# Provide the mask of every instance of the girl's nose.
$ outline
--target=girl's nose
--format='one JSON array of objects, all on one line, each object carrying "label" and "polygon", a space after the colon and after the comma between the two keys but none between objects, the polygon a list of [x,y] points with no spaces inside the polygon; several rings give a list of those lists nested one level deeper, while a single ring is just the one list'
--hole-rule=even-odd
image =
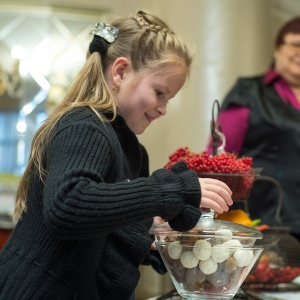
[{"label": "girl's nose", "polygon": [[166,104],[162,104],[158,106],[157,107],[156,111],[162,116],[166,115]]}]

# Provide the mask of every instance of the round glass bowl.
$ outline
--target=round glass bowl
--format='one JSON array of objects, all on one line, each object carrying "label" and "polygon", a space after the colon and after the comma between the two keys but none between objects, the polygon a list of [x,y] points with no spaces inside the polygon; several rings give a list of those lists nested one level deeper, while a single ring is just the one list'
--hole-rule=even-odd
[{"label": "round glass bowl", "polygon": [[202,215],[196,227],[189,231],[185,232],[174,231],[167,223],[156,225],[151,228],[150,233],[155,235],[157,240],[156,245],[177,291],[183,298],[192,299],[232,299],[241,285],[260,256],[263,250],[263,246],[255,246],[256,240],[263,238],[262,233],[249,227],[230,222],[218,220]]}]

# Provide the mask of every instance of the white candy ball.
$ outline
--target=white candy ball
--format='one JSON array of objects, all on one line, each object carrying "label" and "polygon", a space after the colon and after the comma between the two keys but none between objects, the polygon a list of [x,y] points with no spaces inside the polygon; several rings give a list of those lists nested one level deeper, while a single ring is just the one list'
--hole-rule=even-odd
[{"label": "white candy ball", "polygon": [[212,247],[211,245],[208,241],[204,240],[198,240],[194,245],[193,252],[196,258],[197,258],[200,260],[207,260],[211,255],[211,251]]},{"label": "white candy ball", "polygon": [[205,274],[208,275],[213,273],[217,271],[218,267],[218,264],[211,258],[209,258],[209,259],[201,261],[200,260],[199,266],[200,270]]},{"label": "white candy ball", "polygon": [[218,263],[220,263],[224,261],[228,258],[230,254],[229,250],[226,246],[220,245],[216,245],[212,247],[212,251],[211,256],[214,261]]},{"label": "white candy ball", "polygon": [[168,252],[169,256],[173,259],[179,259],[181,255],[183,250],[183,246],[182,245],[181,246],[179,241],[173,241],[175,242],[171,242],[168,246]]},{"label": "white candy ball", "polygon": [[230,255],[234,255],[232,254],[235,253],[235,251],[243,247],[240,241],[235,239],[231,239],[233,240],[229,240],[223,243],[223,245],[229,248]]},{"label": "white candy ball", "polygon": [[229,229],[218,229],[220,230],[216,230],[215,235],[216,238],[225,241],[232,239],[232,237],[233,235],[231,230]]},{"label": "white candy ball", "polygon": [[254,255],[253,250],[248,249],[248,251],[247,249],[249,257],[249,261],[248,265],[253,261],[254,257]]},{"label": "white candy ball", "polygon": [[238,267],[243,267],[247,266],[252,262],[254,255],[252,250],[244,249],[239,249],[234,253],[233,257],[236,261]]},{"label": "white candy ball", "polygon": [[195,256],[192,251],[184,251],[180,257],[180,260],[182,264],[185,268],[193,268],[197,266],[199,262],[199,261]]}]

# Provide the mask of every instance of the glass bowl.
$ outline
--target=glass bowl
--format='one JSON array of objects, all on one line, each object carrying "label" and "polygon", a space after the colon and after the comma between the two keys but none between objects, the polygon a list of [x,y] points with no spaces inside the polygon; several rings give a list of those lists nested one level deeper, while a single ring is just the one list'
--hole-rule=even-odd
[{"label": "glass bowl", "polygon": [[159,225],[155,225],[151,228],[150,233],[155,235],[157,240],[156,245],[177,291],[183,298],[192,299],[232,299],[244,281],[263,251],[263,247],[255,245],[256,240],[263,238],[262,233],[249,227],[226,221],[216,220],[210,217],[202,216],[199,221],[196,227],[189,231],[183,232],[174,231],[167,222]]}]

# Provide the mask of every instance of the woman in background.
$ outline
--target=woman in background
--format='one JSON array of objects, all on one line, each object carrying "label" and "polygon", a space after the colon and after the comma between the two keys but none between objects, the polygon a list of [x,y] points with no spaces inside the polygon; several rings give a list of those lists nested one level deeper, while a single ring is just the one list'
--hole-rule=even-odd
[{"label": "woman in background", "polygon": [[[261,218],[262,222],[272,225],[282,225],[290,227],[290,232],[300,241],[300,105],[300,17],[296,17],[285,24],[279,31],[275,42],[274,61],[270,69],[263,75],[250,78],[239,78],[234,86],[225,98],[221,106],[221,111],[219,115],[219,121],[222,131],[226,137],[225,151],[234,152],[241,156],[249,156],[253,158],[253,167],[263,168],[261,175],[270,176],[279,182],[282,188],[283,195],[281,211],[279,218],[275,218],[277,211],[279,197],[277,186],[266,181],[256,181],[248,201],[250,216],[255,219]],[[208,152],[212,151],[210,142]]]}]

